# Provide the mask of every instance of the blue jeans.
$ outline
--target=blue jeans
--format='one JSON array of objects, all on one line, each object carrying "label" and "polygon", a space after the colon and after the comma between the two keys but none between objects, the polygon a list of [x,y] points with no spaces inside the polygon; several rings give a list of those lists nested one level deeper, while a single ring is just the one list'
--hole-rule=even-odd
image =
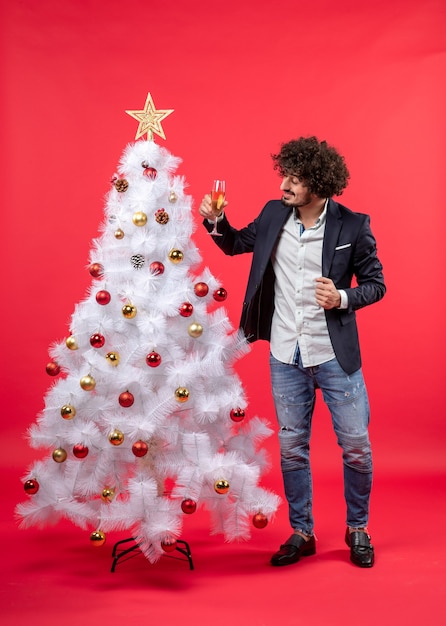
[{"label": "blue jeans", "polygon": [[311,536],[314,531],[312,508],[312,480],[309,457],[312,418],[315,404],[315,389],[320,388],[324,400],[330,411],[337,440],[343,452],[344,482],[344,493],[347,509],[346,525],[352,528],[362,528],[367,526],[368,520],[370,494],[372,483],[372,458],[368,430],[370,412],[367,393],[361,369],[350,375],[346,374],[335,359],[317,366],[304,368],[298,355],[295,364],[284,364],[270,355],[270,362],[272,390],[279,427],[281,462],[285,493],[289,506],[289,517],[292,528]]}]

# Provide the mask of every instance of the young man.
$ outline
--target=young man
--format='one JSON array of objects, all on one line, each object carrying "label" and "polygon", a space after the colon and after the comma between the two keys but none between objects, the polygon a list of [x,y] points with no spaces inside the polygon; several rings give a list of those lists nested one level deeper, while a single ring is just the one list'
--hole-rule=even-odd
[{"label": "young man", "polygon": [[[271,563],[276,566],[289,565],[316,552],[312,508],[312,482],[309,455],[311,428],[316,389],[320,388],[331,415],[334,429],[343,452],[344,490],[347,511],[345,540],[350,549],[350,560],[359,567],[373,567],[374,551],[367,528],[372,477],[372,458],[368,433],[369,405],[362,373],[355,310],[381,300],[385,293],[385,284],[368,215],[353,212],[331,198],[342,193],[348,182],[349,174],[343,158],[334,148],[314,137],[303,137],[283,144],[278,154],[273,155],[274,167],[281,175],[282,200],[269,201],[255,220],[241,230],[233,229],[223,211],[218,217],[220,237],[215,237],[216,244],[228,255],[252,252],[253,258],[240,324],[248,340],[264,339],[269,341],[272,388],[278,422],[282,473],[293,533],[272,557]],[[216,217],[212,212],[209,195],[205,195],[198,210],[209,232]]]}]

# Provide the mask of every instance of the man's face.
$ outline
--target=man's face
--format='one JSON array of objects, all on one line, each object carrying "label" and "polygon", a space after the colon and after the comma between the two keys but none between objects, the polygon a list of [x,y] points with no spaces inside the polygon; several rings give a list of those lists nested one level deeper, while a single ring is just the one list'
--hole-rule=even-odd
[{"label": "man's face", "polygon": [[302,207],[311,204],[315,196],[308,189],[304,182],[294,175],[291,174],[283,176],[280,188],[282,195],[281,201],[285,206],[298,207]]}]

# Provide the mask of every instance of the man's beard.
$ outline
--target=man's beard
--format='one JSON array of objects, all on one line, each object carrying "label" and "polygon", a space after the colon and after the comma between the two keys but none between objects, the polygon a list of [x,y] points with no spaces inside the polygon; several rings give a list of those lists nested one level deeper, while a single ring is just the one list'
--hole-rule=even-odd
[{"label": "man's beard", "polygon": [[282,205],[288,208],[296,208],[303,207],[311,203],[311,199],[301,202],[299,202],[294,199],[288,200],[283,197],[282,197],[280,201],[281,201]]},{"label": "man's beard", "polygon": [[298,205],[294,204],[292,200],[291,201],[286,199],[283,196],[280,201],[281,201],[282,205],[288,208],[291,208],[296,206]]}]

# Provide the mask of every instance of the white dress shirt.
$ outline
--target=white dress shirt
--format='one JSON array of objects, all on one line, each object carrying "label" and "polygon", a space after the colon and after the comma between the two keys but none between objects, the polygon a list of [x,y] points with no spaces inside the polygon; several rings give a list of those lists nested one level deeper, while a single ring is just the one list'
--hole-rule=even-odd
[{"label": "white dress shirt", "polygon": [[[292,212],[285,224],[272,258],[275,275],[275,308],[272,321],[270,347],[274,357],[284,363],[292,364],[298,345],[303,367],[315,366],[328,361],[335,357],[328,331],[324,309],[317,304],[315,296],[316,278],[322,276],[322,248],[326,222],[327,201],[323,211],[314,226],[305,230],[299,218]],[[347,308],[347,294],[341,291],[341,308]]]}]

